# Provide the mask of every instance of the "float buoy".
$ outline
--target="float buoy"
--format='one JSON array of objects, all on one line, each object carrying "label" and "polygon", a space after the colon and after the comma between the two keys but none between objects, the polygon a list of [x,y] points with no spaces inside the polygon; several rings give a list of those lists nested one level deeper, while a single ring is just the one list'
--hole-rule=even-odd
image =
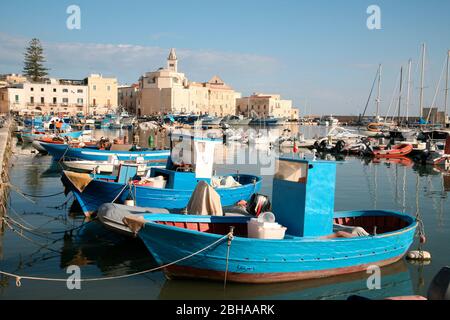
[{"label": "float buoy", "polygon": [[429,252],[425,251],[414,250],[416,251],[412,251],[408,252],[407,256],[406,256],[408,260],[416,260],[427,261],[431,260],[431,255]]},{"label": "float buoy", "polygon": [[419,240],[421,244],[425,244],[427,239],[426,240],[426,236],[422,234],[421,236],[420,234]]}]

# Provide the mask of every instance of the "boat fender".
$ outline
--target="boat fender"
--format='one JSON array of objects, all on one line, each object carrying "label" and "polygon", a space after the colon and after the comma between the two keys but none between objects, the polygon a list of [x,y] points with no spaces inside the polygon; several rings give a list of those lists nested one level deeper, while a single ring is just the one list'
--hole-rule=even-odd
[{"label": "boat fender", "polygon": [[431,260],[431,255],[429,252],[420,250],[416,250],[408,252],[407,257],[407,259],[412,260],[420,260],[424,261]]},{"label": "boat fender", "polygon": [[135,206],[135,204],[134,200],[125,200],[124,203],[124,205],[129,206]]}]

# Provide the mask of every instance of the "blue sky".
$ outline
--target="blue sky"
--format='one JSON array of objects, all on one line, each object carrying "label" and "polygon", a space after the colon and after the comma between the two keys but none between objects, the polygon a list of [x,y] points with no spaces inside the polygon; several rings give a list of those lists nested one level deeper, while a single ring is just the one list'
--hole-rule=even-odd
[{"label": "blue sky", "polygon": [[[384,64],[382,92],[382,108],[386,113],[393,93],[401,64],[405,66],[409,58],[413,59],[413,79],[412,114],[417,109],[419,74],[417,67],[422,41],[427,43],[426,103],[431,104],[447,51],[450,47],[450,1],[442,0],[421,1],[417,0],[366,0],[266,1],[262,0],[194,1],[156,1],[73,0],[69,1],[53,0],[17,0],[2,2],[2,18],[0,22],[0,73],[20,72],[22,68],[22,52],[28,40],[35,36],[43,42],[52,76],[63,78],[81,78],[93,72],[116,76],[122,84],[135,82],[141,74],[164,65],[170,47],[178,48],[179,68],[192,81],[206,81],[216,74],[245,95],[255,92],[279,93],[292,100],[302,113],[329,114],[357,114],[363,110],[378,63]],[[366,26],[367,6],[375,4],[381,8],[382,30],[369,31]],[[81,9],[81,30],[67,30],[66,25],[66,7],[76,3]],[[437,100],[438,105],[443,100],[442,85]],[[370,111],[374,110],[372,101]]]}]

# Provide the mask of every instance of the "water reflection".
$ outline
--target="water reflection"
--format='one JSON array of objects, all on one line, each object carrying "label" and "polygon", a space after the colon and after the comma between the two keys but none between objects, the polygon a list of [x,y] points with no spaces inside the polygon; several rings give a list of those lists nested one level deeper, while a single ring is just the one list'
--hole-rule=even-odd
[{"label": "water reflection", "polygon": [[61,251],[60,268],[64,269],[71,265],[85,266],[94,265],[99,269],[104,276],[113,276],[131,273],[151,268],[155,266],[155,262],[140,239],[131,239],[112,233],[101,225],[96,221],[87,224],[73,237],[65,237]]},{"label": "water reflection", "polygon": [[[159,296],[160,299],[193,299],[243,299],[284,300],[339,300],[346,299],[352,295],[359,295],[374,299],[381,299],[392,296],[397,296],[412,295],[414,291],[412,284],[410,274],[404,261],[400,261],[390,266],[381,269],[381,290],[372,290],[368,289],[367,284],[368,274],[364,272],[321,279],[286,283],[265,285],[228,284],[225,291],[222,283],[201,281],[183,280],[174,280],[165,282]],[[191,289],[195,286],[196,290]]]}]

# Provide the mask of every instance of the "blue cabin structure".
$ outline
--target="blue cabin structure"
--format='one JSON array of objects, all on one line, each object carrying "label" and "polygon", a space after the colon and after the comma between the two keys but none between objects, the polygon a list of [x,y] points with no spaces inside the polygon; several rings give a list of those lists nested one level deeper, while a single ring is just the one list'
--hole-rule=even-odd
[{"label": "blue cabin structure", "polygon": [[288,228],[289,234],[300,237],[310,237],[325,236],[332,233],[335,198],[336,172],[336,165],[334,162],[318,161],[310,162],[306,160],[281,158],[277,160],[276,167],[276,172],[273,183],[273,212],[275,213],[277,222]]}]

